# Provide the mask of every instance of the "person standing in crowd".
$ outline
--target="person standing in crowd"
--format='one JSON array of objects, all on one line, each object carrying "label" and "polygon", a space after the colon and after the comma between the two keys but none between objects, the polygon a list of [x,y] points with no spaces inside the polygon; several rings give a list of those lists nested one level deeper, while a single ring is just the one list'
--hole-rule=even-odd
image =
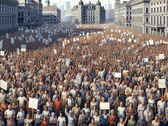
[{"label": "person standing in crowd", "polygon": [[67,111],[67,107],[66,105],[65,112],[65,113],[68,119],[68,126],[75,126],[76,117],[73,113],[72,115],[72,110],[69,110],[69,114]]},{"label": "person standing in crowd", "polygon": [[66,126],[66,119],[67,118],[63,117],[63,114],[60,110],[60,116],[58,118],[57,122],[57,126]]},{"label": "person standing in crowd", "polygon": [[17,113],[16,120],[18,120],[18,124],[16,125],[20,126],[23,126],[24,124],[25,112],[24,113],[23,108],[20,108],[20,111]]},{"label": "person standing in crowd", "polygon": [[33,118],[34,124],[34,126],[41,126],[42,119],[43,118],[41,113],[40,115],[40,110],[38,109],[36,114],[34,116],[34,120]]}]

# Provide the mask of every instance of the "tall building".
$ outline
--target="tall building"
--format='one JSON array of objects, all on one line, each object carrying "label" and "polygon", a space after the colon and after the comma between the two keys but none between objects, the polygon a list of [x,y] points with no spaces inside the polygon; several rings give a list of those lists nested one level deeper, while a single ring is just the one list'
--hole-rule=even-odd
[{"label": "tall building", "polygon": [[61,10],[64,10],[64,5],[65,4],[61,5]]},{"label": "tall building", "polygon": [[128,1],[123,1],[123,3],[122,3],[118,6],[115,8],[115,24],[121,25],[127,27],[131,26],[132,24],[131,25],[132,15],[131,17],[132,13],[131,2],[132,0]]},{"label": "tall building", "polygon": [[50,6],[50,0],[45,0],[45,5],[43,6]]},{"label": "tall building", "polygon": [[132,29],[143,33],[148,33],[148,30],[145,25],[149,22],[150,12],[149,14],[150,4],[150,0],[141,1],[133,0],[132,0],[131,4],[132,8]]},{"label": "tall building", "polygon": [[109,9],[107,10],[106,11],[106,22],[114,22],[114,16],[115,18],[114,14],[114,10],[113,9]]},{"label": "tall building", "polygon": [[17,22],[18,14],[17,12],[18,8],[18,1],[16,0],[0,0],[0,9],[1,7],[0,12],[0,35],[2,35],[6,33],[13,32],[11,31],[16,31],[18,28],[18,20]]},{"label": "tall building", "polygon": [[53,3],[52,5],[57,7],[57,3]]},{"label": "tall building", "polygon": [[112,9],[112,5],[110,0],[108,2],[108,9],[111,10]]},{"label": "tall building", "polygon": [[31,28],[36,27],[42,25],[42,4],[41,0],[19,0],[18,13],[18,23],[20,27],[26,27]]},{"label": "tall building", "polygon": [[120,0],[115,0],[114,7],[115,8],[120,5]]},{"label": "tall building", "polygon": [[79,24],[96,24],[105,23],[105,11],[104,7],[101,6],[101,2],[98,0],[96,4],[92,4],[90,1],[88,4],[84,5],[82,0],[80,0],[78,4],[79,5],[74,6],[71,11],[72,11],[72,23]]},{"label": "tall building", "polygon": [[60,23],[61,17],[61,11],[58,7],[54,6],[44,6],[43,9],[43,23],[54,24]]},{"label": "tall building", "polygon": [[71,2],[67,1],[65,3],[65,10],[68,10],[70,7],[70,3]]},{"label": "tall building", "polygon": [[104,7],[105,10],[107,10],[107,4],[105,4]]}]

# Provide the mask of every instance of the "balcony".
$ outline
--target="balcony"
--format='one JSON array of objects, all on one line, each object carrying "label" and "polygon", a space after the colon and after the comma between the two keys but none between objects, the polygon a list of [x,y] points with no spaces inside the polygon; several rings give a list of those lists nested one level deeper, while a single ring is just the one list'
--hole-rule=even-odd
[{"label": "balcony", "polygon": [[165,26],[165,24],[150,24],[150,22],[145,22],[145,26],[157,28],[157,27],[162,28],[166,27]]}]

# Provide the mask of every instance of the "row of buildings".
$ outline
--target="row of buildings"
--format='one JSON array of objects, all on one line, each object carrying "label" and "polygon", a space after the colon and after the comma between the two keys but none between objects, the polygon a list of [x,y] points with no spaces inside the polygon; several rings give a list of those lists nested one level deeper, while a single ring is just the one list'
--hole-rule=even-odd
[{"label": "row of buildings", "polygon": [[18,27],[27,27],[31,28],[36,27],[42,25],[43,20],[42,17],[42,5],[41,0],[0,0],[0,35],[11,32],[13,31],[13,32],[18,30]]},{"label": "row of buildings", "polygon": [[168,1],[162,0],[131,0],[127,1],[124,1],[124,2],[120,4],[118,0],[115,4],[115,23],[118,25],[122,25],[126,27],[130,27],[134,30],[144,33],[154,34],[157,35],[168,36],[168,14],[167,16],[168,8]]}]

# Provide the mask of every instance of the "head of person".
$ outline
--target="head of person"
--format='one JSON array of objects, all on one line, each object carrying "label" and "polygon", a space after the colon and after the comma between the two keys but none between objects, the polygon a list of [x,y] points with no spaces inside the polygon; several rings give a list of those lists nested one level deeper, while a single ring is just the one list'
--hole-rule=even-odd
[{"label": "head of person", "polygon": [[38,108],[37,110],[37,115],[41,114],[40,113],[40,110]]},{"label": "head of person", "polygon": [[147,108],[149,111],[151,108],[151,107],[148,103]]},{"label": "head of person", "polygon": [[26,117],[28,119],[30,119],[30,114],[27,114]]},{"label": "head of person", "polygon": [[72,116],[72,110],[69,110],[69,115]]},{"label": "head of person", "polygon": [[123,118],[121,118],[119,119],[120,123],[123,123]]},{"label": "head of person", "polygon": [[91,118],[91,123],[94,124],[94,118]]},{"label": "head of person", "polygon": [[120,106],[123,107],[123,102],[120,102]]},{"label": "head of person", "polygon": [[85,115],[85,111],[83,109],[82,111],[82,115]]},{"label": "head of person", "polygon": [[106,115],[107,113],[107,111],[105,110],[103,110],[103,114]]},{"label": "head of person", "polygon": [[48,108],[45,104],[44,109],[46,112],[48,109]]},{"label": "head of person", "polygon": [[59,113],[60,117],[63,117],[63,112],[61,112]]},{"label": "head of person", "polygon": [[141,114],[140,119],[143,120],[144,120],[144,116],[145,115]]},{"label": "head of person", "polygon": [[20,111],[21,112],[23,112],[23,108],[21,106]]},{"label": "head of person", "polygon": [[44,116],[43,119],[44,123],[45,122],[47,121],[47,117]]},{"label": "head of person", "polygon": [[155,120],[158,121],[158,115],[155,115]]},{"label": "head of person", "polygon": [[52,111],[51,115],[54,119],[55,116],[55,113],[53,112]]},{"label": "head of person", "polygon": [[114,115],[114,109],[111,110],[111,115]]},{"label": "head of person", "polygon": [[131,115],[130,118],[132,120],[134,120],[134,115]]}]

